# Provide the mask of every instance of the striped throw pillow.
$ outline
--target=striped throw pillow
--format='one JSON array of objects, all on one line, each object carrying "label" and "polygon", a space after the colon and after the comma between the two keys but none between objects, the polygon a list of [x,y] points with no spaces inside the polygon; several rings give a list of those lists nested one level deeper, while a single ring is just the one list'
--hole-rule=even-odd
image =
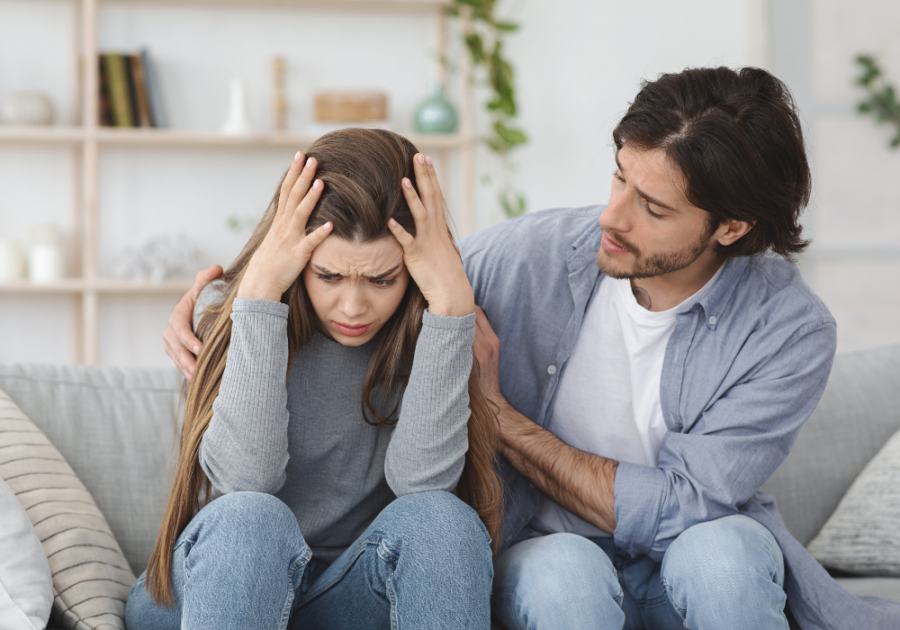
[{"label": "striped throw pillow", "polygon": [[64,628],[73,630],[104,629],[124,630],[125,603],[135,578],[106,520],[89,493],[62,456],[41,431],[33,424],[4,392],[0,391],[0,478],[4,479],[28,514],[49,561],[53,582],[54,599],[52,618]]}]

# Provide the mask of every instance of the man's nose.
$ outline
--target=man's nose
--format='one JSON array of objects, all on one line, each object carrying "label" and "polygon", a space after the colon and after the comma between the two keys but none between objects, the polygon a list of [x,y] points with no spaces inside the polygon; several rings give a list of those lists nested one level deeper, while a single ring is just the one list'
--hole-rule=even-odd
[{"label": "man's nose", "polygon": [[603,229],[612,231],[625,232],[629,231],[629,222],[627,209],[629,202],[629,195],[627,190],[623,190],[618,195],[611,195],[609,203],[599,217],[598,222]]}]

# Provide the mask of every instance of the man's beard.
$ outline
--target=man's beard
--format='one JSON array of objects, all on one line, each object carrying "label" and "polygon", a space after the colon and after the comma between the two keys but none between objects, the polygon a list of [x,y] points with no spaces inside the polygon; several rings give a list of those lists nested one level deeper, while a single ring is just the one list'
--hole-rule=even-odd
[{"label": "man's beard", "polygon": [[620,279],[642,279],[660,276],[678,271],[687,267],[695,261],[710,247],[709,240],[717,227],[712,226],[703,236],[691,246],[679,251],[656,254],[644,258],[640,251],[636,246],[613,239],[615,243],[623,247],[633,254],[635,258],[635,266],[629,271],[622,271],[607,263],[603,258],[604,250],[599,250],[595,258],[600,271],[611,278]]}]

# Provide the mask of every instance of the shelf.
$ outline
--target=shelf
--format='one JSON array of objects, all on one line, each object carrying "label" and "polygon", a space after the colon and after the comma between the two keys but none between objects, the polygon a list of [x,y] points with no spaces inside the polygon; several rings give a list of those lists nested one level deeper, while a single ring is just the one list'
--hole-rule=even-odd
[{"label": "shelf", "polygon": [[193,280],[188,279],[159,282],[102,279],[91,281],[75,278],[48,283],[34,283],[26,281],[6,282],[0,282],[0,294],[79,294],[91,291],[101,294],[153,295],[184,294],[193,284]]},{"label": "shelf", "polygon": [[55,126],[41,127],[37,126],[27,127],[0,125],[0,143],[27,144],[78,144],[84,141],[86,137],[83,129],[79,127],[69,127]]},{"label": "shelf", "polygon": [[[265,133],[242,135],[226,135],[214,132],[145,128],[99,128],[92,130],[80,127],[17,127],[0,125],[0,144],[56,144],[65,145],[78,144],[92,140],[101,145],[146,147],[150,146],[173,147],[207,147],[240,149],[253,148],[281,148],[306,149],[318,136],[311,134],[281,133]],[[422,151],[460,148],[476,142],[476,138],[453,134],[437,134],[431,135],[411,134],[405,136]]]},{"label": "shelf", "polygon": [[224,7],[251,8],[267,7],[317,9],[327,10],[334,9],[342,9],[400,10],[404,11],[417,10],[435,10],[445,7],[449,3],[445,0],[113,0],[119,3],[154,5],[194,5]]}]

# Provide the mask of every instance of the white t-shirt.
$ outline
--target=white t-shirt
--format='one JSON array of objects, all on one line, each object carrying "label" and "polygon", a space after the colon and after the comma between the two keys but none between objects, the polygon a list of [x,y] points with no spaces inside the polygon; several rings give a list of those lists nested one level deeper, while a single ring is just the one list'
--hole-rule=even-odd
[{"label": "white t-shirt", "polygon": [[[660,381],[666,347],[674,328],[677,314],[687,310],[711,291],[721,272],[723,267],[696,293],[674,308],[660,312],[652,312],[640,306],[634,297],[630,281],[606,278],[601,281],[599,290],[589,305],[572,353],[561,376],[553,410],[547,428],[566,443],[578,449],[614,460],[655,467],[662,439],[667,430],[660,405]],[[569,512],[542,494],[539,509],[528,526],[541,533],[569,532],[591,537],[608,536],[602,530]]]}]

